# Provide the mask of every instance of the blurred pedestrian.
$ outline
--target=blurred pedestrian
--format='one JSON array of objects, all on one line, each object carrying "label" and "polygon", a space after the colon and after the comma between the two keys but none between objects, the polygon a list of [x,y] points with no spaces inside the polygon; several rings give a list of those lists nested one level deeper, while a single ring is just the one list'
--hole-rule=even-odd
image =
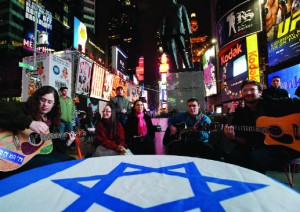
[{"label": "blurred pedestrian", "polygon": [[68,88],[66,87],[61,87],[60,90],[61,95],[59,98],[61,110],[61,123],[60,132],[62,133],[66,132],[70,132],[73,130],[73,126],[72,121],[74,117],[74,110],[75,105],[74,104],[73,99],[67,96],[68,90]]},{"label": "blurred pedestrian", "polygon": [[128,99],[124,97],[124,90],[122,86],[118,86],[116,89],[117,96],[113,97],[110,102],[112,103],[115,108],[117,117],[117,120],[121,122],[123,126],[124,127],[125,127],[128,114],[129,114],[131,109],[129,100]]}]

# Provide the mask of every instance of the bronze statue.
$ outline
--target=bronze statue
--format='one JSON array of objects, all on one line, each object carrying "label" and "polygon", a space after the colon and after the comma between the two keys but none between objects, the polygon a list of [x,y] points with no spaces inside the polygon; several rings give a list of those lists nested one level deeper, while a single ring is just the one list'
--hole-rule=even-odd
[{"label": "bronze statue", "polygon": [[165,53],[166,52],[170,54],[174,69],[179,69],[176,49],[177,49],[181,57],[186,68],[188,69],[192,68],[186,49],[185,40],[185,36],[189,37],[192,33],[190,27],[190,23],[188,15],[185,6],[181,4],[177,4],[177,0],[169,0],[169,4],[167,8],[166,12],[163,18],[161,32],[164,49]]}]

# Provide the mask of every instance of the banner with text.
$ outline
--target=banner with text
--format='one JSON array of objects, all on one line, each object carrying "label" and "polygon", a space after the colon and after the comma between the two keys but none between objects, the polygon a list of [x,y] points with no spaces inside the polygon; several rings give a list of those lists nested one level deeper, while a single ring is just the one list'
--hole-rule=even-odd
[{"label": "banner with text", "polygon": [[[269,66],[273,66],[292,58],[299,57],[300,51],[300,41],[299,43],[300,35],[299,31],[300,29],[300,5],[299,0],[291,0],[287,1],[281,1],[280,6],[281,9],[276,9],[274,14],[274,10],[269,10],[269,13],[266,14],[266,28],[267,33],[268,53],[268,62]],[[271,15],[273,19],[269,18],[267,19]]]},{"label": "banner with text", "polygon": [[105,68],[96,63],[94,63],[93,67],[92,82],[90,96],[91,97],[99,99],[103,98],[102,97],[103,86],[104,80]]},{"label": "banner with text", "polygon": [[260,31],[262,31],[262,26],[261,9],[260,0],[247,0],[236,6],[230,10],[218,21],[217,26],[217,30],[219,49],[221,49],[226,45],[238,39]]}]

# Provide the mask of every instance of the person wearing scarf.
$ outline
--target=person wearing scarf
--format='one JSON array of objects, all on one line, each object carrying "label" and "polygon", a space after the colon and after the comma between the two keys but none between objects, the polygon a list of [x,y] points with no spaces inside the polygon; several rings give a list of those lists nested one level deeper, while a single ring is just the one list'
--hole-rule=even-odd
[{"label": "person wearing scarf", "polygon": [[144,112],[144,105],[142,101],[140,100],[136,100],[133,105],[132,111],[129,116],[126,124],[125,131],[125,139],[128,146],[132,153],[135,154],[139,155],[146,154],[155,154],[155,147],[154,140],[155,130],[150,117]]}]

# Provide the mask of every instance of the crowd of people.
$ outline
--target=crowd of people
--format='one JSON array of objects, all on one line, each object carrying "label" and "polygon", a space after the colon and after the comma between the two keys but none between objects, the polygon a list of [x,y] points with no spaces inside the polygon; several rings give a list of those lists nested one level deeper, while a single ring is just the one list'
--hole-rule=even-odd
[{"label": "crowd of people", "polygon": [[[292,114],[300,113],[300,100],[296,98],[289,98],[280,87],[280,78],[275,76],[272,80],[272,88],[264,90],[262,84],[255,81],[245,80],[241,86],[242,102],[231,116],[231,121],[227,123],[221,132],[221,136],[215,137],[210,132],[213,125],[210,117],[202,113],[199,100],[194,98],[187,99],[187,112],[177,113],[168,119],[168,126],[163,141],[166,154],[184,156],[197,157],[227,162],[265,173],[266,171],[283,167],[293,159],[300,157],[300,152],[287,145],[280,145],[288,142],[284,139],[296,139],[300,137],[299,120],[291,120]],[[60,89],[61,97],[52,86],[43,86],[28,98],[27,102],[10,103],[6,102],[0,102],[0,129],[8,130],[16,134],[27,129],[38,134],[46,134],[54,132],[66,133],[66,136],[53,140],[53,151],[49,154],[37,154],[33,158],[16,170],[0,172],[0,179],[26,170],[45,165],[75,159],[67,154],[66,148],[75,140],[75,134],[69,125],[71,121],[71,113],[74,106],[70,98],[66,96],[67,90],[66,86]],[[124,155],[131,153],[135,155],[144,154],[155,154],[155,130],[150,117],[145,111],[143,100],[136,100],[131,107],[124,95],[122,86],[116,89],[118,95],[105,105],[102,112],[102,116],[98,114],[97,122],[92,121],[95,114],[92,109],[93,105],[90,103],[82,120],[89,120],[87,124],[91,124],[95,129],[95,135],[92,142],[94,151],[90,156],[94,157]],[[268,123],[265,127],[269,126],[273,127],[272,123],[274,116],[278,118],[274,124],[275,128],[266,133],[275,133],[274,137],[253,129],[257,126],[258,120],[262,120]],[[225,139],[234,144],[231,151],[222,152],[216,144],[220,140]],[[279,135],[274,131],[296,124],[293,135]],[[265,145],[267,139],[271,139],[274,145]],[[296,94],[300,93],[298,87]],[[244,130],[249,128],[253,130]]]}]

